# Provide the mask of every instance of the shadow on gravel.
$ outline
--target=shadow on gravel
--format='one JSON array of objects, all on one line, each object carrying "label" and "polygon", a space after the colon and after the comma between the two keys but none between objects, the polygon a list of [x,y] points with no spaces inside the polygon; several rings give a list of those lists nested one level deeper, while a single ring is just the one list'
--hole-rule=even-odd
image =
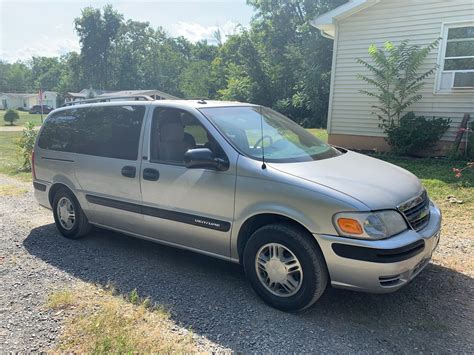
[{"label": "shadow on gravel", "polygon": [[322,298],[310,309],[298,314],[283,313],[267,306],[252,292],[239,266],[219,260],[106,231],[98,230],[82,240],[69,240],[61,237],[53,224],[33,229],[25,240],[24,245],[28,252],[59,269],[85,281],[105,285],[110,282],[124,295],[136,288],[140,296],[149,297],[151,301],[168,307],[174,319],[183,326],[224,346],[237,351],[307,352],[312,351],[345,352],[415,352],[470,352],[473,348],[473,314],[474,282],[472,278],[449,269],[431,264],[409,285],[395,293],[386,295],[372,295],[328,288]]}]

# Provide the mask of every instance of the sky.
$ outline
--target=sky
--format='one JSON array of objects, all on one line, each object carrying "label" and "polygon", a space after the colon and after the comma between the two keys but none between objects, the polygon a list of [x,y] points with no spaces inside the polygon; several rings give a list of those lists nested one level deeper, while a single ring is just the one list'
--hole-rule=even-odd
[{"label": "sky", "polygon": [[10,62],[29,59],[33,56],[57,56],[72,51],[80,51],[78,38],[74,31],[73,19],[79,16],[82,8],[89,6],[102,7],[108,3],[113,5],[127,19],[149,22],[154,27],[162,26],[170,36],[183,36],[193,42],[203,39],[213,42],[212,34],[218,27],[224,35],[233,34],[237,25],[247,26],[253,14],[252,8],[246,4],[245,0],[140,0],[136,1],[130,0],[48,0],[0,0],[0,59]]}]

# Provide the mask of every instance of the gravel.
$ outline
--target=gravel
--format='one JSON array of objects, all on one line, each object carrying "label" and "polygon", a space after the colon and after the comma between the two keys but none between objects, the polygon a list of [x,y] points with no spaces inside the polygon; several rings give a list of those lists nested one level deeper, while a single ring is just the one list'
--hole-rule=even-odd
[{"label": "gravel", "polygon": [[27,186],[28,192],[17,196],[0,196],[0,352],[24,352],[49,350],[57,341],[61,333],[64,314],[51,312],[43,307],[49,292],[81,282],[93,283],[104,286],[111,283],[122,293],[127,294],[136,288],[139,295],[168,308],[178,327],[192,330],[200,349],[205,351],[280,352],[340,352],[395,353],[432,352],[474,353],[474,281],[467,275],[439,265],[430,264],[412,283],[395,293],[386,295],[372,295],[328,288],[322,298],[310,309],[298,314],[283,313],[265,305],[251,290],[239,266],[203,256],[106,231],[96,230],[86,237],[76,241],[62,238],[54,226],[50,211],[37,207],[29,184],[25,185],[1,175],[0,184]]}]

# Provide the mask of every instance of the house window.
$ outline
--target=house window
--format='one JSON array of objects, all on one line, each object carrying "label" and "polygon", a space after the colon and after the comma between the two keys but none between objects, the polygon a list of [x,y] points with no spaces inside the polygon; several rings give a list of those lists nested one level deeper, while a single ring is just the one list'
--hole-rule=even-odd
[{"label": "house window", "polygon": [[440,72],[437,87],[438,91],[453,92],[467,90],[474,90],[474,23],[470,23],[445,25],[443,32],[443,43],[441,60],[440,65]]}]

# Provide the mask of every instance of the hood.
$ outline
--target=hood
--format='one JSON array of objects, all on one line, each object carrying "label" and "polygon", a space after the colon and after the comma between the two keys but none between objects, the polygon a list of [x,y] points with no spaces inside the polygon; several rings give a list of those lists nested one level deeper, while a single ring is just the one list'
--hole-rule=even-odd
[{"label": "hood", "polygon": [[349,151],[337,157],[317,161],[293,163],[268,163],[269,166],[280,171],[333,189],[355,198],[372,210],[383,209],[391,209],[412,198],[421,192],[422,186],[418,178],[408,171],[387,162],[354,152]]}]

